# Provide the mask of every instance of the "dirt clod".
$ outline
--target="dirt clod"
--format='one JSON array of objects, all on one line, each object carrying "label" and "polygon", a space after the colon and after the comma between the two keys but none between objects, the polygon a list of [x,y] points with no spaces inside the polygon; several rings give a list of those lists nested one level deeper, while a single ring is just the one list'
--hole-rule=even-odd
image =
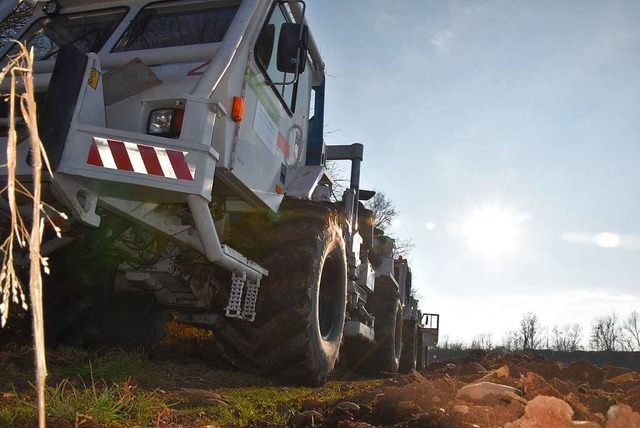
[{"label": "dirt clod", "polygon": [[316,399],[305,399],[301,404],[302,409],[306,411],[307,410],[311,410],[323,407],[326,403],[322,400]]},{"label": "dirt clod", "polygon": [[320,424],[324,423],[325,419],[323,415],[317,411],[313,410],[309,410],[301,413],[295,416],[294,417],[292,422],[293,426],[303,428],[301,427],[306,427],[317,426]]},{"label": "dirt clod", "polygon": [[485,399],[488,395],[492,395],[509,400],[518,399],[518,395],[521,394],[516,388],[488,382],[483,382],[474,384],[466,385],[457,392],[456,398],[474,402],[479,402]]},{"label": "dirt clod", "polygon": [[524,377],[523,382],[524,395],[525,399],[530,400],[540,395],[550,396],[558,398],[562,397],[558,390],[548,383],[543,377],[529,371]]},{"label": "dirt clod", "polygon": [[346,401],[339,403],[335,406],[335,408],[340,409],[347,412],[352,412],[354,413],[359,411],[360,410],[360,406],[352,402]]},{"label": "dirt clod", "polygon": [[626,405],[617,405],[610,408],[607,413],[607,421],[606,428],[640,428],[640,413],[634,412],[630,406]]}]

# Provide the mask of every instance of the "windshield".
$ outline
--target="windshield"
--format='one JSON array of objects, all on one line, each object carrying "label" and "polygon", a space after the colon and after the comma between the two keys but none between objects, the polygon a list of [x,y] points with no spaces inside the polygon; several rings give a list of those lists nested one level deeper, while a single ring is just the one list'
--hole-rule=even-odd
[{"label": "windshield", "polygon": [[32,14],[33,7],[24,1],[0,23],[0,50],[17,37],[22,32],[23,28],[30,19]]},{"label": "windshield", "polygon": [[202,2],[187,4],[182,2],[160,3],[152,4],[142,9],[132,21],[123,36],[116,45],[112,52],[119,52],[179,46],[221,42],[233,19],[238,8],[237,2],[220,3]]},{"label": "windshield", "polygon": [[[101,49],[129,9],[123,7],[95,12],[71,14],[42,18],[35,22],[20,39],[27,42],[28,46],[34,49],[35,60],[43,60],[54,58],[61,45],[72,45],[85,53],[92,52],[96,53]],[[9,54],[15,53],[17,46]]]}]

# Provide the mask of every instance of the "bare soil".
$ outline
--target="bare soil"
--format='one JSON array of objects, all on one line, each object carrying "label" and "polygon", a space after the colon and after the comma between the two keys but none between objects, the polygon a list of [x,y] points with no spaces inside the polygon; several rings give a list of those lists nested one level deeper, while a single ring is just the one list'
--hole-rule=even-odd
[{"label": "bare soil", "polygon": [[[341,366],[327,385],[320,388],[300,388],[236,371],[214,355],[215,342],[210,334],[189,332],[174,326],[171,335],[157,348],[142,356],[142,362],[122,367],[119,376],[129,376],[140,390],[158,391],[167,405],[150,426],[169,427],[238,426],[287,426],[366,427],[370,426],[421,427],[574,427],[640,428],[640,377],[638,373],[624,368],[595,366],[582,360],[566,364],[552,362],[536,355],[516,354],[499,355],[482,351],[474,352],[464,360],[434,363],[423,371],[377,379],[360,377]],[[29,346],[7,341],[0,335],[0,404],[30,394],[32,356]],[[88,358],[109,359],[115,350],[103,350],[91,353],[65,348],[49,350],[50,377],[48,383],[54,385],[70,377],[79,361]],[[77,425],[77,421],[54,421],[54,426],[104,426],[94,420],[88,425]],[[92,370],[100,372],[95,362]],[[251,408],[250,401],[260,404]],[[152,371],[146,374],[147,365]]]}]

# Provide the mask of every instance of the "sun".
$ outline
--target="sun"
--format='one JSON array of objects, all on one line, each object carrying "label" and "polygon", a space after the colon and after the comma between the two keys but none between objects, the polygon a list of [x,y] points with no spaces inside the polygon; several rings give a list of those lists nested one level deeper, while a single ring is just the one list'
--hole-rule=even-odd
[{"label": "sun", "polygon": [[518,237],[518,228],[519,218],[515,217],[511,214],[498,207],[486,207],[472,214],[469,220],[463,226],[463,232],[471,249],[485,257],[490,258],[499,258],[513,251]]}]

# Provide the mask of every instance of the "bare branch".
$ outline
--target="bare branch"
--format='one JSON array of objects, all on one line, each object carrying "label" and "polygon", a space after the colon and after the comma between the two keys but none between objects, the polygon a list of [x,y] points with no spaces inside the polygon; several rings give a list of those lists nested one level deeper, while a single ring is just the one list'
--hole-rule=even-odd
[{"label": "bare branch", "polygon": [[520,333],[522,340],[522,349],[537,349],[541,346],[540,325],[537,317],[538,316],[531,312],[527,312],[522,318],[520,324]]},{"label": "bare branch", "polygon": [[625,335],[628,340],[629,345],[633,351],[640,351],[640,314],[638,311],[634,310],[624,322],[623,327],[623,331]]},{"label": "bare branch", "polygon": [[[26,310],[26,298],[14,266],[15,242],[19,247],[28,248],[30,264],[29,291],[29,301],[32,311],[39,418],[39,427],[45,428],[45,385],[47,374],[45,350],[42,294],[42,271],[48,272],[48,261],[40,253],[43,230],[46,221],[51,223],[50,213],[45,212],[45,207],[58,216],[67,217],[46,206],[41,200],[41,181],[43,164],[48,165],[38,133],[33,72],[33,51],[29,51],[25,45],[20,43],[20,52],[9,60],[8,64],[0,73],[0,81],[10,75],[11,83],[8,99],[10,116],[7,146],[7,185],[3,192],[8,201],[11,224],[7,231],[7,237],[0,247],[2,252],[3,262],[0,272],[0,287],[2,291],[2,301],[0,305],[0,325],[5,326],[9,313],[10,302],[21,305]],[[32,173],[32,192],[18,181],[16,174],[17,133],[15,128],[16,118],[19,114],[16,108],[16,100],[20,108],[19,112],[27,126],[30,136],[30,142]],[[18,198],[19,193],[31,199],[32,208],[31,215],[27,220],[31,227],[23,219],[18,208]],[[22,81],[23,93],[15,92],[18,79]],[[52,226],[59,236],[60,231],[56,226]]]},{"label": "bare branch", "polygon": [[614,312],[612,314],[596,318],[592,326],[590,345],[592,350],[599,351],[617,351],[623,349],[622,336],[622,330],[618,323],[619,319],[617,314]]},{"label": "bare branch", "polygon": [[574,324],[566,324],[562,326],[554,326],[552,329],[552,349],[559,351],[573,352],[581,349],[582,333],[582,327],[576,323]]}]

